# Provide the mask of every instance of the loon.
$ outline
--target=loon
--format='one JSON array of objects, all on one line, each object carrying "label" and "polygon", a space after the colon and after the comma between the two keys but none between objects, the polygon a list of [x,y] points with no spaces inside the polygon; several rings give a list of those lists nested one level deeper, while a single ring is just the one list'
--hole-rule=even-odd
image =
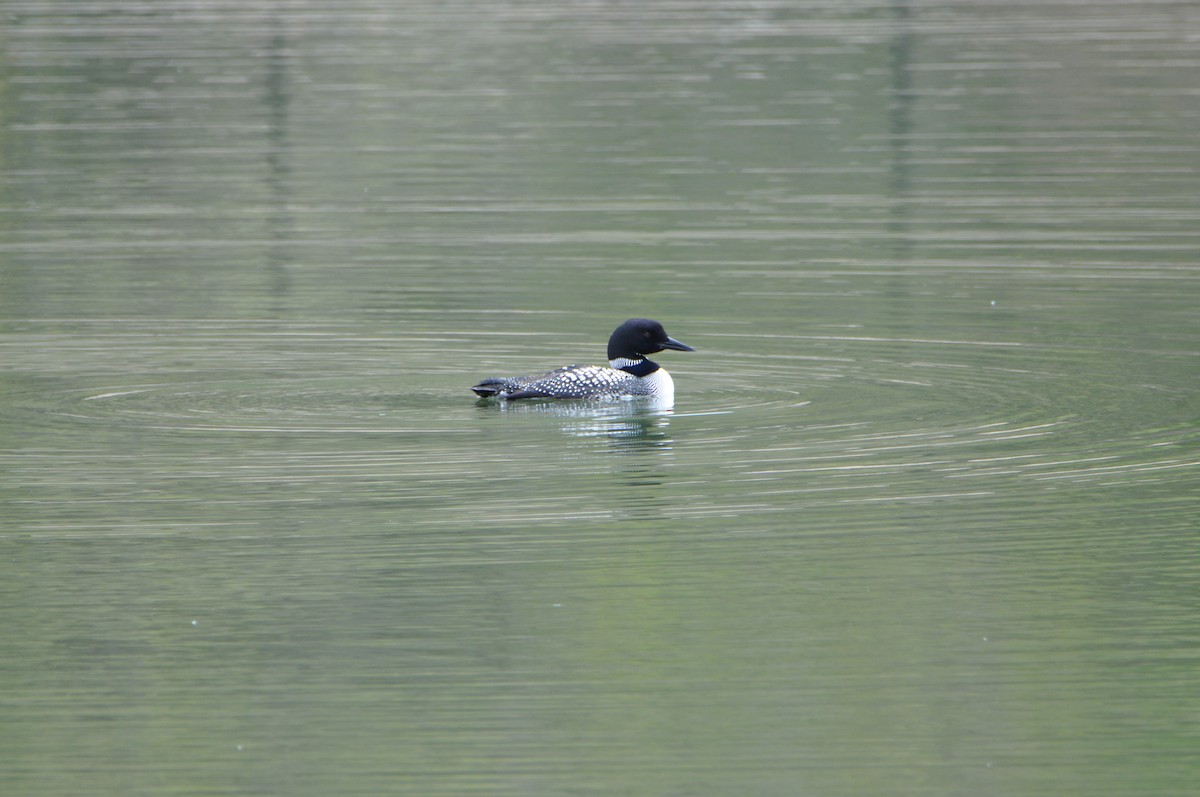
[{"label": "loon", "polygon": [[509,400],[532,398],[594,399],[628,396],[648,396],[667,406],[674,402],[674,383],[667,371],[644,356],[665,350],[690,351],[694,349],[668,336],[660,322],[643,318],[633,318],[624,322],[610,336],[607,351],[610,367],[569,365],[538,376],[494,377],[484,379],[470,389],[481,397],[496,397]]}]

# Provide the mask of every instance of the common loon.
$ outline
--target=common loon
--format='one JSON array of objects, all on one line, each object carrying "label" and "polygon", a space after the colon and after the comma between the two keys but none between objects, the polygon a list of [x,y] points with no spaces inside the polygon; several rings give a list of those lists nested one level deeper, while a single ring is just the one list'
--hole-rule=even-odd
[{"label": "common loon", "polygon": [[570,365],[536,376],[486,378],[471,388],[478,396],[508,399],[543,398],[593,399],[626,396],[651,396],[664,406],[673,403],[674,393],[673,381],[667,371],[644,356],[665,350],[690,351],[694,349],[668,336],[660,322],[644,318],[634,318],[624,322],[610,336],[607,351],[610,367]]}]

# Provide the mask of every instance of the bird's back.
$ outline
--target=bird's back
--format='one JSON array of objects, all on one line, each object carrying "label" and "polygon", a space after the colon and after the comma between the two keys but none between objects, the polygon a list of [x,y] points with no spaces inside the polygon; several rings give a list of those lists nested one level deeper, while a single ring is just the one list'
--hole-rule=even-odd
[{"label": "bird's back", "polygon": [[638,394],[639,379],[623,371],[607,367],[595,366],[570,365],[536,376],[504,377],[493,377],[482,380],[471,388],[480,397],[502,396],[509,399],[528,398],[596,398],[610,396]]}]

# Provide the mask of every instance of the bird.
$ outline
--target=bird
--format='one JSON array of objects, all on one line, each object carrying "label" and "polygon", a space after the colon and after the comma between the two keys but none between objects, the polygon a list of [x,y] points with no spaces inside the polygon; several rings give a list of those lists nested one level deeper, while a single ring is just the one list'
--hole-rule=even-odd
[{"label": "bird", "polygon": [[668,336],[661,322],[644,318],[631,318],[616,328],[609,339],[607,348],[608,366],[568,365],[537,376],[493,377],[484,379],[470,388],[478,397],[511,400],[534,398],[579,399],[602,399],[645,396],[654,398],[658,404],[668,406],[674,401],[674,383],[668,372],[645,356],[666,350],[690,352],[696,350]]}]

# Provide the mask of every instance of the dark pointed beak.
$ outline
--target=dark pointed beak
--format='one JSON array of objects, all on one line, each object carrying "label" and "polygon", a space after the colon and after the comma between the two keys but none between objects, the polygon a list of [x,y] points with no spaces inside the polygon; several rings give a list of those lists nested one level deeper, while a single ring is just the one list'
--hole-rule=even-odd
[{"label": "dark pointed beak", "polygon": [[667,349],[679,351],[696,351],[691,347],[686,345],[672,338],[668,337],[665,343],[660,343],[663,349]]}]

